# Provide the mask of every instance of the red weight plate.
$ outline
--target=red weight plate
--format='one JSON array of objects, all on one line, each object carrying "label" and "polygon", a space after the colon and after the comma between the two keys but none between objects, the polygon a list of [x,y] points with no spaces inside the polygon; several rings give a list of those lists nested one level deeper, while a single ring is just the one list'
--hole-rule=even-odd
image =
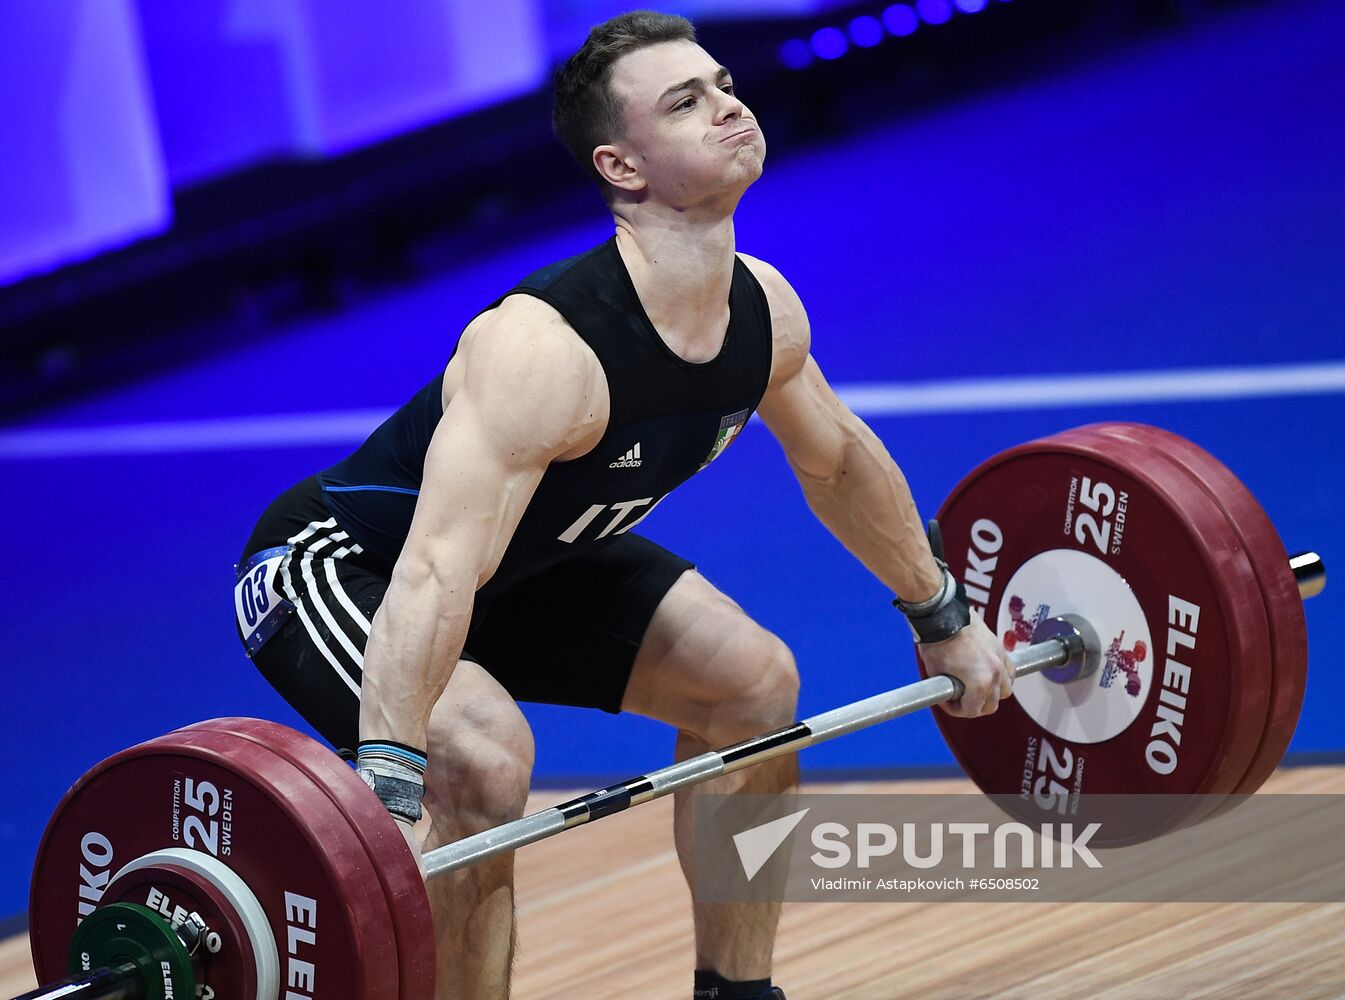
[{"label": "red weight plate", "polygon": [[1215,457],[1192,442],[1166,430],[1142,424],[1112,423],[1082,428],[1144,444],[1171,457],[1190,471],[1223,509],[1241,538],[1264,597],[1271,636],[1272,680],[1268,717],[1263,736],[1246,774],[1235,790],[1239,794],[1251,794],[1265,782],[1284,756],[1297,724],[1306,687],[1308,643],[1304,610],[1296,579],[1288,563],[1288,554],[1270,518],[1244,484]]},{"label": "red weight plate", "polygon": [[[1148,475],[1168,483],[1173,493],[1185,494],[1196,490],[1209,497],[1224,515],[1224,521],[1230,533],[1228,541],[1246,556],[1241,536],[1204,480],[1166,451],[1156,449],[1152,443],[1105,432],[1101,424],[1071,430],[1054,436],[1053,440],[1102,449],[1119,463],[1136,468],[1143,468]],[[1244,675],[1258,686],[1265,679],[1267,711],[1263,712],[1261,726],[1238,731],[1236,738],[1244,744],[1243,752],[1251,763],[1264,740],[1267,719],[1274,685],[1269,620],[1263,605],[1262,612],[1239,622],[1237,627],[1248,629],[1251,634],[1260,636],[1265,629],[1266,643],[1256,647],[1263,658],[1255,670]],[[1209,795],[1184,823],[1189,824],[1202,821],[1240,800]],[[1232,790],[1235,794],[1246,776],[1245,770]],[[1248,559],[1248,570],[1254,580],[1256,575]]]},{"label": "red weight plate", "polygon": [[1225,515],[1187,476],[1161,475],[1119,459],[1104,448],[1054,437],[1024,445],[986,461],[959,484],[940,511],[947,558],[972,600],[1007,646],[1029,638],[1037,618],[1072,612],[1089,619],[1103,643],[1106,664],[1095,675],[1063,685],[1035,676],[1018,681],[1014,698],[988,719],[960,720],[936,711],[937,722],[963,767],[982,789],[1017,804],[1019,818],[1042,822],[1059,813],[1081,822],[1111,794],[1184,793],[1162,814],[1108,815],[1098,846],[1132,843],[1189,821],[1205,807],[1194,795],[1228,794],[1244,774],[1264,722],[1269,642],[1260,590]]},{"label": "red weight plate", "polygon": [[122,752],[94,767],[66,794],[50,821],[38,851],[30,899],[30,935],[36,971],[43,981],[64,976],[65,949],[78,919],[98,903],[112,876],[133,860],[165,848],[188,848],[218,859],[241,878],[260,903],[276,945],[287,997],[321,996],[335,1000],[395,1000],[398,996],[398,965],[391,916],[370,859],[349,819],[307,773],[266,747],[228,732],[188,727]]},{"label": "red weight plate", "polygon": [[262,720],[235,718],[202,723],[201,727],[225,730],[270,747],[310,775],[347,816],[373,859],[390,911],[395,932],[402,1000],[421,1000],[434,994],[435,976],[435,944],[432,915],[419,866],[389,812],[351,768],[329,749],[293,729]]}]

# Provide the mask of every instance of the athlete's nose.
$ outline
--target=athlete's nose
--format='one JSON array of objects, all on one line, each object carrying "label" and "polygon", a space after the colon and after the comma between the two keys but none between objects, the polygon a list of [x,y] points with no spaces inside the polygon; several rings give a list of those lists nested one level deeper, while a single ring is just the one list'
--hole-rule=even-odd
[{"label": "athlete's nose", "polygon": [[736,95],[719,91],[720,97],[716,119],[717,123],[728,122],[741,117],[744,109],[743,103],[738,99]]}]

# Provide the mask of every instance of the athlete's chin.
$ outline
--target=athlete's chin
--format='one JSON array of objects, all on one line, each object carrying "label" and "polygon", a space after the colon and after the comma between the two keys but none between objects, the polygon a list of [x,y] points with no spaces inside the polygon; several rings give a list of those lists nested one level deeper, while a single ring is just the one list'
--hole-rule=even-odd
[{"label": "athlete's chin", "polygon": [[763,174],[761,161],[738,164],[737,168],[728,173],[716,187],[719,194],[730,197],[735,201]]},{"label": "athlete's chin", "polygon": [[730,171],[736,173],[742,171],[751,172],[759,175],[763,167],[766,155],[765,141],[758,133],[753,142],[742,143],[732,150],[732,155],[729,161],[731,165]]},{"label": "athlete's chin", "polygon": [[742,158],[739,163],[738,180],[744,187],[751,184],[761,177],[764,171],[764,154],[749,158]]},{"label": "athlete's chin", "polygon": [[761,175],[766,157],[766,148],[764,138],[751,145],[746,153],[740,159],[743,163],[754,167],[756,177]]},{"label": "athlete's chin", "polygon": [[762,157],[749,152],[734,156],[730,161],[717,164],[715,169],[703,174],[705,186],[714,189],[730,188],[752,182],[762,175],[764,165]]}]

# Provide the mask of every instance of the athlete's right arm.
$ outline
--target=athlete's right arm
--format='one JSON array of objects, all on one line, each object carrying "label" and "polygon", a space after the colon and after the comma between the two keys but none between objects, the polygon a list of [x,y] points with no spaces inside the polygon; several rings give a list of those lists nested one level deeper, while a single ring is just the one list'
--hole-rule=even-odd
[{"label": "athlete's right arm", "polygon": [[425,749],[430,711],[449,680],[463,647],[477,589],[492,576],[549,462],[583,454],[601,438],[608,414],[607,386],[598,359],[553,308],[530,296],[511,296],[459,346],[464,378],[445,410],[427,451],[422,486],[406,542],[371,630],[364,658],[360,722],[360,740],[390,740]]}]

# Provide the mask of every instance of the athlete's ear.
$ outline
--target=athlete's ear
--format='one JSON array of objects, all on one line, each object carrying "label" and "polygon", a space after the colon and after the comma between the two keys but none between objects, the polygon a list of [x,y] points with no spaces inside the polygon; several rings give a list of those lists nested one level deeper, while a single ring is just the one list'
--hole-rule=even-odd
[{"label": "athlete's ear", "polygon": [[632,158],[623,154],[620,148],[615,145],[608,144],[597,146],[593,152],[593,163],[599,174],[611,187],[631,192],[637,192],[644,189],[647,182],[640,173]]}]

